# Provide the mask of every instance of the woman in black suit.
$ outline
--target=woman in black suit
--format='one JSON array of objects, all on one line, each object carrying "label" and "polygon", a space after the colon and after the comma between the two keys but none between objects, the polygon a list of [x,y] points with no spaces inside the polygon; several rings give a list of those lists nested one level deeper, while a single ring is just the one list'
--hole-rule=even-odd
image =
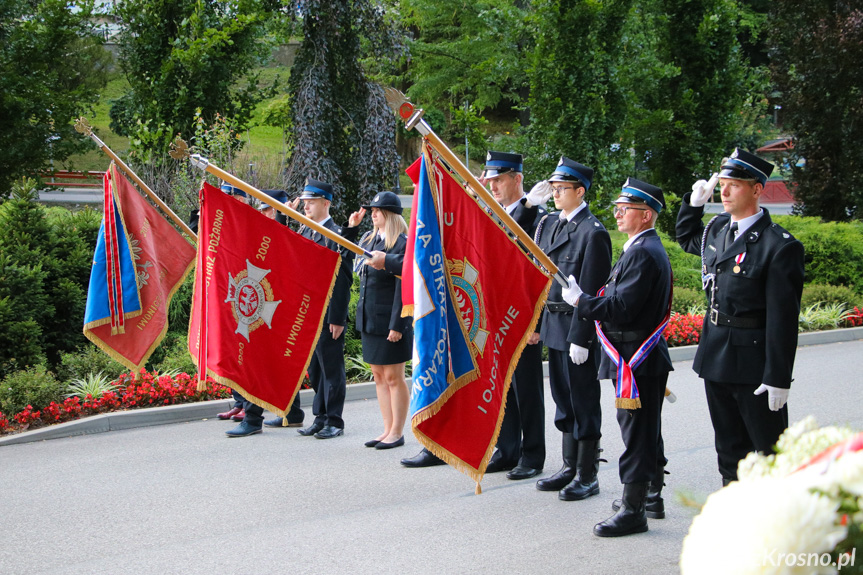
[{"label": "woman in black suit", "polygon": [[359,245],[376,256],[370,260],[358,261],[358,271],[361,279],[359,300],[357,306],[356,327],[362,334],[363,360],[370,365],[376,385],[377,396],[384,424],[384,431],[377,437],[365,443],[368,448],[387,449],[404,445],[403,429],[406,421],[410,396],[405,376],[405,365],[412,355],[412,317],[402,317],[401,272],[407,240],[407,228],[398,196],[390,191],[376,194],[372,202],[350,216],[349,227],[356,227],[363,218],[367,209],[371,209],[373,229],[365,234]]}]

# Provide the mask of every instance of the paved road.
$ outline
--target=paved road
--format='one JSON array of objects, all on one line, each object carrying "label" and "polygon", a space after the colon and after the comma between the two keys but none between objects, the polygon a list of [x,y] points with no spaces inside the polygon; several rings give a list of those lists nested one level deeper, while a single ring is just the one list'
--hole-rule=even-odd
[{"label": "paved road", "polygon": [[[664,428],[669,465],[666,520],[651,520],[649,533],[617,540],[593,537],[592,525],[610,515],[610,502],[620,494],[616,463],[622,447],[614,417],[607,416],[603,424],[605,455],[610,461],[600,469],[601,494],[582,502],[559,502],[554,494],[537,492],[532,482],[511,482],[500,473],[486,476],[481,496],[475,496],[473,482],[448,466],[417,470],[401,468],[397,460],[419,450],[412,436],[405,448],[381,452],[364,448],[361,443],[379,433],[379,416],[375,400],[348,402],[345,412],[347,436],[327,441],[301,437],[292,429],[267,430],[260,436],[229,440],[221,433],[232,424],[211,420],[126,430],[0,448],[0,514],[4,527],[0,540],[0,574],[49,574],[346,573],[524,573],[655,574],[676,573],[679,552],[694,512],[673,499],[675,492],[701,499],[720,486],[703,388],[687,362],[677,362],[670,381],[679,401],[665,406]],[[863,341],[800,348],[791,398],[791,421],[813,413],[822,424],[837,423],[863,428],[859,399],[863,375],[844,363],[863,356]],[[552,426],[553,404],[547,391],[548,473],[560,467],[559,434]],[[611,414],[611,390],[602,399]]]}]

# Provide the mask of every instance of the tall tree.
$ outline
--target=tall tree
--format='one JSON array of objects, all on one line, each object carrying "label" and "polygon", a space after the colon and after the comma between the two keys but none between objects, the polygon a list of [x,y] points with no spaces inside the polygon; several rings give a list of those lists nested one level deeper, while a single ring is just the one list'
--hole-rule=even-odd
[{"label": "tall tree", "polygon": [[669,206],[660,222],[662,229],[672,233],[679,198],[690,189],[693,182],[717,169],[722,159],[740,140],[748,125],[755,121],[764,103],[764,75],[751,67],[743,56],[737,35],[740,31],[738,21],[739,8],[734,0],[652,0],[633,12],[632,59],[627,67],[630,119],[636,157],[648,171],[644,178],[665,190]]},{"label": "tall tree", "polygon": [[187,139],[193,135],[197,108],[207,125],[212,124],[217,114],[230,119],[238,130],[245,129],[256,104],[270,94],[258,86],[259,74],[252,72],[269,55],[269,46],[262,36],[266,17],[270,14],[270,3],[262,0],[124,0],[115,4],[115,11],[122,24],[122,31],[119,37],[121,64],[131,88],[127,94],[113,103],[111,110],[111,127],[115,132],[131,136],[131,149],[142,158],[161,161],[172,139],[178,133]]},{"label": "tall tree", "polygon": [[794,180],[797,184],[795,195],[803,214],[819,216],[828,220],[838,221],[863,218],[863,167],[859,145],[863,138],[863,25],[863,9],[858,2],[842,0],[789,0],[773,4],[769,20],[772,76],[780,95],[784,128],[794,135],[795,148],[791,153]]},{"label": "tall tree", "polygon": [[382,88],[367,78],[360,61],[365,56],[397,57],[400,47],[397,36],[380,5],[373,0],[294,0],[302,21],[303,40],[296,57],[289,81],[293,134],[292,153],[286,172],[286,189],[293,191],[300,189],[305,178],[310,177],[333,184],[335,193],[333,210],[336,217],[343,218],[358,207],[360,200],[370,199],[377,191],[393,189],[398,174],[398,158],[395,147],[395,116],[386,104]]},{"label": "tall tree", "polygon": [[75,133],[71,121],[88,110],[98,101],[99,90],[105,85],[109,56],[105,51],[92,19],[93,1],[69,2],[62,0],[46,0],[38,2],[23,0],[4,0],[0,5],[0,150],[0,196],[8,195],[12,180],[46,166],[50,159],[59,162],[87,148],[89,142]]},{"label": "tall tree", "polygon": [[588,195],[594,197],[619,186],[631,166],[627,146],[620,146],[626,117],[626,103],[620,77],[622,35],[632,0],[612,0],[605,2],[583,2],[552,0],[537,0],[535,17],[537,42],[530,66],[530,156],[526,164],[528,181],[545,178],[552,171],[561,154],[596,168],[595,181]]}]

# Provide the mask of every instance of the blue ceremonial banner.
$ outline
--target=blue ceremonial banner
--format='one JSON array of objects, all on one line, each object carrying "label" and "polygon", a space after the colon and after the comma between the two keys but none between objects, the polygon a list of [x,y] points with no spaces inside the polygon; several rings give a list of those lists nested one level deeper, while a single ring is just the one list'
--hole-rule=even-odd
[{"label": "blue ceremonial banner", "polygon": [[462,385],[476,379],[476,367],[466,334],[453,303],[446,267],[446,260],[443,249],[439,217],[427,167],[428,158],[424,153],[416,195],[416,209],[412,214],[412,227],[415,232],[413,250],[413,287],[414,341],[412,386],[410,412],[414,426],[435,414],[443,402]]}]

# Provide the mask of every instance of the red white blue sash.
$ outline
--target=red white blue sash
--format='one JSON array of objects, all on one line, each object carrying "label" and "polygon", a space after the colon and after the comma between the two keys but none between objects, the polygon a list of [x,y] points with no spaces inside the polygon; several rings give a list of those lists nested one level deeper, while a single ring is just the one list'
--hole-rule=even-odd
[{"label": "red white blue sash", "polygon": [[124,334],[124,317],[122,279],[121,274],[116,213],[113,190],[113,184],[111,180],[111,171],[107,170],[103,176],[104,229],[105,239],[108,298],[110,314],[111,335]]},{"label": "red white blue sash", "polygon": [[[596,330],[604,352],[610,358],[617,368],[615,407],[632,410],[641,408],[640,395],[633,372],[647,357],[659,342],[669,322],[671,309],[671,297],[670,295],[667,311],[661,323],[639,347],[628,361],[623,358],[603,332],[600,321],[595,321]],[[605,290],[605,286],[596,294],[603,297]]]}]

